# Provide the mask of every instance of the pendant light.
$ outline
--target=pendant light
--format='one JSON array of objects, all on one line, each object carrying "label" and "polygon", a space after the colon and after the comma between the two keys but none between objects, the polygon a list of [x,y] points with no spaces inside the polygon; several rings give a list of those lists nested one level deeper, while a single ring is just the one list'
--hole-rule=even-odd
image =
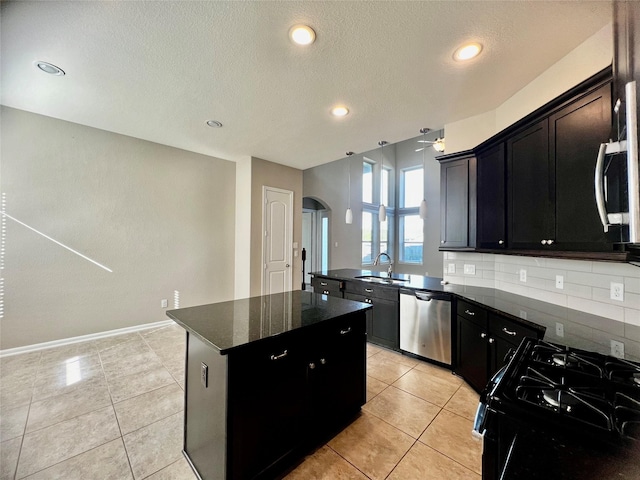
[{"label": "pendant light", "polygon": [[445,142],[444,133],[443,129],[440,133],[441,136],[437,138],[433,144],[433,148],[437,151],[440,152],[444,152],[445,148]]},{"label": "pendant light", "polygon": [[[386,208],[382,202],[381,201],[378,214],[379,216],[379,220],[381,223],[387,221]],[[381,148],[381,175],[382,177],[382,172],[384,168],[384,155],[383,151],[384,147],[388,142],[383,140],[378,142]],[[382,197],[382,192],[381,195]]]},{"label": "pendant light", "polygon": [[352,209],[351,211],[350,204],[351,195],[350,184],[350,158],[355,152],[350,151],[345,153],[348,157],[348,161],[347,165],[348,171],[348,207],[346,211],[345,218],[345,224],[352,224],[353,220]]},{"label": "pendant light", "polygon": [[[423,135],[424,148],[422,149],[423,153],[423,190],[424,188],[424,178],[426,174],[426,164],[425,160],[426,142],[426,134],[431,130],[428,128],[421,128],[420,131]],[[421,220],[426,220],[427,216],[427,203],[424,197],[420,204],[419,209],[419,216]],[[423,194],[426,198],[426,192],[423,191]]]}]

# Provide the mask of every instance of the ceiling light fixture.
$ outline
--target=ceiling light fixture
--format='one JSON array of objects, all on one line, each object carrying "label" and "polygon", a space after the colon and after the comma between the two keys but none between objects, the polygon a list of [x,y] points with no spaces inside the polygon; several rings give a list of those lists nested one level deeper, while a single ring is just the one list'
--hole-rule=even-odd
[{"label": "ceiling light fixture", "polygon": [[445,140],[444,135],[440,137],[436,138],[435,143],[434,141],[433,147],[436,151],[440,152],[444,152],[445,148]]},{"label": "ceiling light fixture", "polygon": [[[426,134],[431,130],[428,128],[421,128],[419,132],[423,134],[423,143],[425,144],[422,149],[423,153],[423,190],[424,188],[424,180],[426,173],[426,163],[425,159],[426,143]],[[420,204],[419,209],[419,217],[424,221],[427,217],[427,205],[426,198],[423,198]],[[426,192],[423,191],[423,196],[426,197]]]},{"label": "ceiling light fixture", "polygon": [[331,114],[335,116],[340,117],[346,116],[349,112],[348,108],[344,106],[337,106],[331,109]]},{"label": "ceiling light fixture", "polygon": [[60,68],[50,63],[46,62],[39,61],[35,63],[36,67],[42,71],[51,75],[64,76],[65,72]]},{"label": "ceiling light fixture", "polygon": [[346,211],[345,218],[345,224],[352,224],[353,220],[352,209],[351,211],[350,204],[351,195],[350,184],[350,157],[355,153],[349,150],[346,154],[348,158],[347,166],[348,170],[348,207]]},{"label": "ceiling light fixture", "polygon": [[469,60],[479,55],[482,50],[482,45],[478,43],[474,42],[462,46],[455,51],[453,58],[458,61],[464,61]]},{"label": "ceiling light fixture", "polygon": [[[385,222],[387,219],[386,209],[385,205],[381,202],[379,208],[379,222]],[[378,142],[381,148],[381,173],[384,168],[384,155],[383,150],[384,146],[389,142],[383,140]]]},{"label": "ceiling light fixture", "polygon": [[299,24],[301,25],[294,25],[289,31],[289,36],[292,41],[296,44],[301,45],[307,45],[311,44],[315,41],[316,35],[314,30],[309,26]]},{"label": "ceiling light fixture", "polygon": [[210,127],[215,128],[220,128],[224,125],[220,122],[215,120],[209,120],[205,123]]}]

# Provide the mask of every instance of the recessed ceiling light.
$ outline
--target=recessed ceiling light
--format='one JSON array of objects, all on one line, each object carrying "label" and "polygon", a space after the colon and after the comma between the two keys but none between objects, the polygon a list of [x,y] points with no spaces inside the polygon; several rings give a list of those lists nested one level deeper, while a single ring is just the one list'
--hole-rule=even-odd
[{"label": "recessed ceiling light", "polygon": [[308,45],[314,42],[316,37],[315,31],[310,27],[306,25],[294,25],[289,31],[289,36],[291,40],[295,43],[299,45]]},{"label": "recessed ceiling light", "polygon": [[44,62],[40,61],[35,63],[36,66],[42,71],[49,74],[53,75],[64,76],[65,72],[63,70],[56,66],[47,62]]},{"label": "recessed ceiling light", "polygon": [[349,112],[348,108],[344,106],[337,106],[331,109],[331,114],[335,116],[340,117],[346,116]]},{"label": "recessed ceiling light", "polygon": [[482,50],[482,45],[478,43],[471,43],[464,45],[456,50],[453,56],[454,60],[463,61],[471,59],[477,56]]},{"label": "recessed ceiling light", "polygon": [[209,120],[205,123],[209,126],[213,128],[220,128],[224,125],[220,122],[215,120]]}]

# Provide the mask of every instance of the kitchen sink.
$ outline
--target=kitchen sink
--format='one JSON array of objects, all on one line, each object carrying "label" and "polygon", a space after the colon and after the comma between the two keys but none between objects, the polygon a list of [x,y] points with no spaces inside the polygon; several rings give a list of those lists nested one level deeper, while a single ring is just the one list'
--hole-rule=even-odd
[{"label": "kitchen sink", "polygon": [[371,275],[365,275],[361,276],[354,277],[363,281],[384,284],[397,285],[401,285],[408,281],[408,279],[404,279],[384,277]]}]

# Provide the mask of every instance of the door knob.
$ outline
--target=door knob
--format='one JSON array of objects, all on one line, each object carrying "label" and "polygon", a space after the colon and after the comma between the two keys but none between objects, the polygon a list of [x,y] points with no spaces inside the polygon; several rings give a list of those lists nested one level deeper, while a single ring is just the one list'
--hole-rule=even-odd
[{"label": "door knob", "polygon": [[285,267],[288,268],[290,267],[290,264],[286,264]]}]

